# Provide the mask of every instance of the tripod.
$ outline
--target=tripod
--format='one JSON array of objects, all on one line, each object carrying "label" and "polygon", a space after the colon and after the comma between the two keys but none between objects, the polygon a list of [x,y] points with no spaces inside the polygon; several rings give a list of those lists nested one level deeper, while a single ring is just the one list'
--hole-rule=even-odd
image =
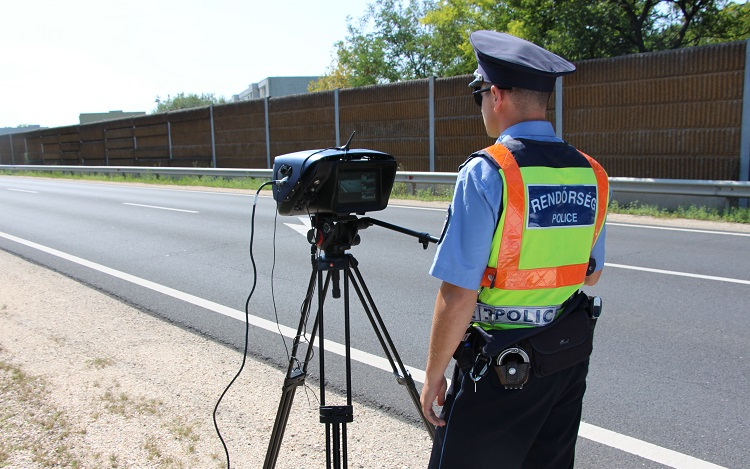
[{"label": "tripod", "polygon": [[[313,352],[313,343],[317,334],[319,341],[320,405],[319,410],[320,422],[325,424],[326,438],[326,469],[347,469],[347,423],[353,422],[351,381],[350,326],[350,285],[353,287],[388,360],[398,383],[405,386],[409,395],[430,435],[434,438],[435,429],[424,416],[421,410],[420,398],[413,379],[403,364],[358,268],[358,262],[346,250],[359,243],[358,230],[374,224],[417,237],[425,249],[429,242],[437,242],[437,238],[370,218],[323,216],[315,215],[312,220],[313,229],[308,233],[308,240],[312,244],[311,251],[312,270],[296,335],[293,342],[290,359],[282,389],[282,393],[263,468],[271,469],[275,467],[297,387],[303,385],[307,375],[307,371]],[[332,406],[326,405],[325,384],[324,312],[324,302],[328,289],[332,284],[332,297],[341,298],[340,281],[342,272],[344,279],[344,308],[346,405]],[[314,293],[316,286],[318,291],[318,304],[303,362],[296,359],[300,344],[308,325]],[[319,249],[323,251],[323,255],[315,256]]]}]

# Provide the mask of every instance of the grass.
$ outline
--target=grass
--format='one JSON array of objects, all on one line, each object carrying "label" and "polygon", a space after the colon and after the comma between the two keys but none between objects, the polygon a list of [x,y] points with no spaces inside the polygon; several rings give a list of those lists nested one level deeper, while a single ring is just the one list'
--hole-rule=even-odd
[{"label": "grass", "polygon": [[[101,174],[81,174],[57,172],[29,171],[0,171],[0,175],[10,175],[48,177],[81,180],[139,183],[181,186],[194,186],[224,188],[243,190],[256,190],[266,181],[258,179],[244,178],[233,178],[229,179],[212,177],[161,177],[157,175]],[[617,201],[613,201],[609,208],[610,213],[650,216],[660,218],[677,218],[750,224],[750,208],[731,207],[725,210],[720,210],[709,207],[690,205],[671,210],[653,205],[646,205],[636,202],[620,205]],[[418,189],[407,183],[395,183],[391,195],[391,199],[448,202],[452,199],[453,187],[448,185],[439,185],[426,189]]]},{"label": "grass", "polygon": [[61,179],[67,179],[91,181],[120,182],[153,184],[179,186],[193,186],[212,187],[247,190],[257,190],[266,180],[247,178],[218,178],[210,176],[191,176],[177,177],[153,175],[149,174],[142,175],[120,174],[90,174],[68,173],[60,171],[6,171],[0,171],[0,175],[9,175],[33,177],[43,177]]},{"label": "grass", "polygon": [[431,188],[419,189],[414,189],[410,183],[395,183],[390,195],[391,199],[412,200],[446,202],[452,201],[454,186],[450,185],[436,185]]},{"label": "grass", "polygon": [[609,213],[626,214],[661,218],[678,219],[676,218],[737,223],[750,224],[750,209],[746,208],[730,207],[726,210],[720,210],[710,207],[690,205],[691,206],[681,206],[674,210],[670,210],[653,205],[643,205],[636,201],[625,205],[620,205],[616,200],[610,204]]},{"label": "grass", "polygon": [[114,360],[108,357],[103,358],[97,358],[86,361],[87,365],[96,369],[102,369],[114,365]]},{"label": "grass", "polygon": [[3,442],[0,446],[0,467],[4,467],[12,463],[15,454],[20,458],[29,457],[36,467],[46,468],[59,467],[79,468],[81,464],[74,454],[72,448],[74,443],[71,439],[73,430],[64,413],[49,403],[49,392],[43,379],[28,374],[13,364],[0,359],[0,432],[3,436]]},{"label": "grass", "polygon": [[107,390],[101,399],[104,403],[105,409],[115,414],[119,414],[127,418],[131,418],[135,416],[144,414],[155,415],[159,413],[163,403],[160,399],[147,399],[143,397],[139,397],[134,399],[129,396],[125,393],[120,393],[118,397],[111,390]]}]

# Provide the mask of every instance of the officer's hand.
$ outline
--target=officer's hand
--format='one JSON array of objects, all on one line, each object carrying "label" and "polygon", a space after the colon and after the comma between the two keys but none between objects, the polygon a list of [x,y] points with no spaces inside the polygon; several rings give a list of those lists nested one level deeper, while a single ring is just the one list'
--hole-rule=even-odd
[{"label": "officer's hand", "polygon": [[445,396],[447,389],[447,381],[445,376],[441,376],[435,380],[433,380],[427,377],[420,397],[422,411],[428,421],[437,426],[445,426],[446,422],[438,417],[434,411],[433,404],[437,399],[438,406],[443,406],[445,401]]}]

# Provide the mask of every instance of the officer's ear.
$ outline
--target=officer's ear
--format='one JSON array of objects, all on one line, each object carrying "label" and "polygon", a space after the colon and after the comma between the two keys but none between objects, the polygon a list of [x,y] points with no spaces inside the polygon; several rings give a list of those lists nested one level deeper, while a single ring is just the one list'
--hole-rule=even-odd
[{"label": "officer's ear", "polygon": [[509,90],[505,89],[492,85],[490,93],[492,96],[492,106],[495,111],[498,111],[503,105],[509,97]]}]

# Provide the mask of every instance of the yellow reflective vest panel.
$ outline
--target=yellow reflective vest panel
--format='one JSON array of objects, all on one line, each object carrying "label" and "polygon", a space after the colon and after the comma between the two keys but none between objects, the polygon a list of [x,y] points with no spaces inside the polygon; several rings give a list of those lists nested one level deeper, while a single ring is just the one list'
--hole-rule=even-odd
[{"label": "yellow reflective vest panel", "polygon": [[561,304],[582,286],[586,275],[591,251],[604,224],[609,198],[609,186],[606,172],[596,161],[567,144],[519,139],[493,145],[483,150],[480,155],[491,158],[498,164],[503,184],[502,212],[493,239],[491,253],[479,292],[478,307],[486,306],[493,320],[479,323],[485,329],[505,329],[531,326],[549,323],[559,313]]}]

